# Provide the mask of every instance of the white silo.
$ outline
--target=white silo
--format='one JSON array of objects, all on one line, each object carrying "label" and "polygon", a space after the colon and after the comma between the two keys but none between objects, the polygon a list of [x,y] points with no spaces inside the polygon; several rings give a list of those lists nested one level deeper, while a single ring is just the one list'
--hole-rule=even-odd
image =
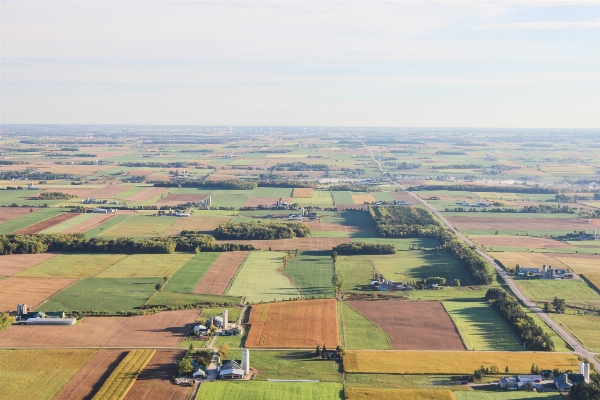
[{"label": "white silo", "polygon": [[248,349],[244,349],[242,352],[242,366],[241,364],[242,370],[243,370],[245,375],[249,374],[250,370],[250,360],[249,351]]},{"label": "white silo", "polygon": [[223,324],[223,328],[224,330],[227,329],[228,323],[228,310],[226,309],[222,311]]}]

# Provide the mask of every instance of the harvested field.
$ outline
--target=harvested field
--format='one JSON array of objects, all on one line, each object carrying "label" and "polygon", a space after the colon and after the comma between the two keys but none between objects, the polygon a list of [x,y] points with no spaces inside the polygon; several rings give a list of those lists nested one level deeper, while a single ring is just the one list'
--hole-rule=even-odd
[{"label": "harvested field", "polygon": [[146,201],[151,199],[156,196],[158,196],[167,191],[168,188],[162,187],[146,187],[140,191],[126,198],[126,200],[131,201]]},{"label": "harvested field", "polygon": [[295,198],[312,198],[314,194],[314,189],[312,188],[294,188],[292,193],[292,197]]},{"label": "harvested field", "polygon": [[57,255],[52,253],[44,253],[42,254],[22,254],[6,255],[0,256],[0,276],[12,276],[18,273]]},{"label": "harvested field", "polygon": [[479,230],[483,229],[492,230],[512,230],[525,231],[536,230],[552,232],[557,229],[566,230],[593,230],[596,226],[582,218],[531,218],[525,217],[521,218],[517,217],[483,217],[475,216],[471,217],[463,216],[452,216],[447,218],[452,224],[459,229],[470,229]]},{"label": "harvested field", "polygon": [[407,193],[403,192],[391,192],[390,194],[393,198],[393,199],[398,201],[415,202],[415,200],[412,196]]},{"label": "harvested field", "polygon": [[223,295],[231,280],[235,275],[239,268],[249,252],[247,251],[239,251],[237,252],[224,252],[219,257],[204,274],[193,292],[199,294],[206,294]]},{"label": "harvested field", "polygon": [[561,370],[576,369],[579,361],[576,355],[568,353],[532,352],[457,351],[433,352],[411,351],[356,351],[348,350],[343,358],[344,371],[350,373],[414,374],[460,374],[469,375],[482,365],[488,367],[495,365],[503,369],[507,365],[512,374],[525,374],[530,373],[532,362],[542,369],[558,368]]},{"label": "harvested field", "polygon": [[541,269],[543,265],[552,266],[555,268],[567,268],[563,263],[548,254],[539,253],[517,252],[491,252],[490,255],[502,263],[505,268],[515,268],[517,264],[522,268],[527,268],[536,267]]},{"label": "harvested field", "polygon": [[373,203],[377,201],[376,200],[375,198],[372,194],[368,193],[370,194],[353,194],[351,195],[355,204]]},{"label": "harvested field", "polygon": [[182,311],[165,311],[151,315],[127,317],[87,317],[80,323],[71,327],[57,326],[51,326],[13,325],[0,332],[0,347],[9,347],[23,346],[35,348],[68,347],[177,347],[185,335],[192,327],[199,314],[199,310],[184,310]]},{"label": "harvested field", "polygon": [[20,230],[15,233],[19,234],[35,234],[58,224],[67,220],[75,217],[81,214],[78,213],[64,212],[38,223],[30,226],[26,228]]},{"label": "harvested field", "polygon": [[91,218],[81,223],[63,231],[62,233],[81,233],[86,232],[102,224],[116,215],[113,212],[112,214],[99,214],[95,215]]},{"label": "harvested field", "polygon": [[57,395],[53,400],[84,400],[91,399],[111,373],[127,354],[125,350],[101,350],[89,361]]},{"label": "harvested field", "polygon": [[174,206],[182,204],[185,204],[189,202],[198,202],[206,198],[208,194],[203,194],[197,193],[199,194],[169,194],[161,199],[154,204],[160,207],[161,206]]},{"label": "harvested field", "polygon": [[557,255],[556,259],[560,260],[565,266],[570,268],[577,273],[581,275],[589,281],[600,291],[600,255],[569,254],[567,255]]},{"label": "harvested field", "polygon": [[232,217],[189,217],[187,218],[180,218],[163,233],[162,236],[172,236],[179,235],[184,230],[189,230],[205,232],[212,232],[220,225],[231,221]]},{"label": "harvested field", "polygon": [[[0,223],[14,219],[30,213],[30,207],[0,207]],[[38,211],[35,208],[34,211]]]},{"label": "harvested field", "polygon": [[454,400],[454,395],[450,390],[430,389],[345,389],[346,400],[368,400],[372,399],[389,400],[403,400],[407,399],[416,400]]},{"label": "harvested field", "polygon": [[531,248],[549,248],[572,247],[570,244],[555,240],[549,239],[529,237],[519,236],[521,237],[493,236],[479,236],[477,237],[472,237],[473,242],[485,246],[507,246]]},{"label": "harvested field", "polygon": [[87,197],[95,198],[99,199],[112,198],[130,188],[130,185],[120,184],[111,184],[95,190],[89,193]]},{"label": "harvested field", "polygon": [[256,207],[260,205],[264,205],[271,206],[275,204],[276,204],[277,200],[282,199],[282,201],[287,202],[289,205],[292,201],[290,197],[252,197],[248,199],[244,205],[244,207]]},{"label": "harvested field", "polygon": [[92,400],[122,400],[127,394],[139,375],[156,352],[154,349],[133,349],[126,356],[113,371],[104,383],[100,389],[94,396]]},{"label": "harvested field", "polygon": [[64,288],[76,282],[76,279],[48,278],[25,278],[12,276],[6,279],[0,280],[0,312],[15,310],[18,303],[25,303],[30,308],[34,309],[47,299]]},{"label": "harvested field", "polygon": [[252,306],[249,319],[250,329],[244,346],[250,348],[314,348],[317,344],[324,345],[330,348],[335,348],[339,343],[338,328],[337,305],[334,299],[326,300],[303,300],[297,301],[265,304]]},{"label": "harvested field", "polygon": [[394,350],[464,350],[465,348],[459,335],[450,317],[440,302],[415,302],[393,301],[353,301],[349,304],[376,324],[391,337],[390,344]]},{"label": "harvested field", "polygon": [[185,350],[157,350],[157,351],[138,377],[133,385],[125,397],[126,400],[162,399],[181,400],[187,400],[191,395],[193,388],[184,386],[176,385],[172,383],[172,377],[177,374],[177,363],[185,354]]},{"label": "harvested field", "polygon": [[278,240],[241,240],[215,241],[218,243],[228,243],[250,244],[262,250],[268,250],[270,247],[273,251],[296,250],[330,250],[339,244],[352,242],[352,238],[318,238],[309,237],[305,238],[284,239]]}]

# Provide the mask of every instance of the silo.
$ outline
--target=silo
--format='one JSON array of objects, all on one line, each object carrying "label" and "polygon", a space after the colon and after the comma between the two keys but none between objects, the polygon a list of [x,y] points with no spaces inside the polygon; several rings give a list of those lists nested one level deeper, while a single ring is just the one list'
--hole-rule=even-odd
[{"label": "silo", "polygon": [[223,328],[224,330],[227,329],[228,323],[228,310],[226,309],[224,309],[222,313],[223,323]]},{"label": "silo", "polygon": [[249,351],[248,349],[244,349],[242,352],[242,364],[241,366],[243,370],[245,375],[248,374],[249,374],[250,368],[250,360]]}]

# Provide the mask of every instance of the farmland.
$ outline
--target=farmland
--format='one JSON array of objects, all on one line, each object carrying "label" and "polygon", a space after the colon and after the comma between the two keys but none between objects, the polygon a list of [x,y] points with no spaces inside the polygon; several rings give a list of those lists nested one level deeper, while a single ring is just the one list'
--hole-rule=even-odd
[{"label": "farmland", "polygon": [[551,302],[554,297],[558,297],[562,299],[567,299],[567,304],[590,305],[600,306],[600,295],[584,281],[580,279],[568,280],[563,280],[538,279],[534,280],[519,280],[517,283],[530,298],[537,302]]},{"label": "farmland", "polygon": [[477,236],[472,238],[474,242],[483,246],[492,246],[515,247],[524,249],[529,248],[550,249],[557,248],[572,247],[569,244],[555,240],[550,239],[521,236]]},{"label": "farmland", "polygon": [[402,400],[406,399],[417,400],[454,400],[453,393],[449,390],[421,389],[403,389],[399,390],[395,389],[346,389],[345,392],[346,400],[367,400],[375,398],[385,400]]},{"label": "farmland", "polygon": [[470,374],[482,365],[489,367],[495,365],[502,370],[508,366],[512,374],[525,374],[530,372],[531,364],[534,363],[544,369],[558,368],[562,370],[575,369],[579,361],[575,355],[566,353],[520,352],[481,352],[477,351],[431,352],[405,351],[347,351],[344,357],[344,370],[349,373],[376,373],[399,374]]},{"label": "farmland", "polygon": [[34,277],[85,278],[94,276],[106,268],[116,263],[126,257],[125,255],[107,254],[59,254],[28,269],[18,274],[18,276],[25,277]]},{"label": "farmland", "polygon": [[555,268],[567,268],[562,262],[548,254],[536,253],[527,253],[491,252],[490,255],[501,262],[504,267],[507,268],[514,269],[517,264],[522,268],[530,268],[535,267],[541,270],[543,265],[552,266]]},{"label": "farmland", "polygon": [[74,213],[70,213],[64,212],[50,218],[37,223],[22,229],[15,233],[22,234],[32,234],[39,233],[43,231],[65,222],[78,216],[80,214]]},{"label": "farmland", "polygon": [[390,350],[391,348],[389,341],[391,337],[372,321],[359,312],[350,305],[353,302],[338,302],[338,310],[340,339],[341,345],[346,349]]},{"label": "farmland", "polygon": [[248,253],[247,251],[241,251],[239,252],[229,252],[221,253],[219,257],[215,260],[207,271],[203,275],[193,290],[194,293],[201,294],[209,294],[222,295],[228,287],[232,278],[234,277]]},{"label": "farmland", "polygon": [[204,253],[196,254],[172,275],[168,280],[163,290],[164,292],[183,293],[192,293],[194,289],[205,273],[220,255],[220,253]]},{"label": "farmland", "polygon": [[[251,308],[249,323],[251,327],[244,346],[251,348],[313,348],[318,344],[332,348],[339,344],[336,300],[303,300],[297,301],[256,305]],[[293,325],[293,330],[288,329]]]},{"label": "farmland", "polygon": [[28,307],[35,308],[58,291],[75,283],[76,279],[56,278],[29,278],[12,276],[6,279],[0,280],[0,311],[8,311],[15,310],[18,303],[26,303]]},{"label": "farmland", "polygon": [[330,297],[335,296],[335,289],[332,283],[333,273],[333,264],[330,255],[325,252],[301,252],[299,256],[289,259],[286,266],[282,271],[287,276],[291,279],[294,284],[299,287],[304,297],[309,299],[314,296],[318,298],[323,296]]},{"label": "farmland", "polygon": [[52,399],[90,359],[96,355],[97,350],[77,350],[49,349],[44,351],[36,350],[0,350],[0,363],[2,370],[0,377],[0,400],[11,400],[21,398],[25,392],[28,399]]},{"label": "farmland", "polygon": [[0,265],[0,276],[10,276],[15,275],[31,267],[47,260],[55,256],[53,253],[44,253],[42,254],[20,254],[6,255],[2,256],[2,262]]},{"label": "farmland", "polygon": [[295,192],[300,189],[295,189],[294,194],[292,200],[293,203],[297,203],[300,206],[323,205],[333,205],[333,199],[329,191],[321,190],[315,190],[310,198],[304,195],[300,197],[296,196]]},{"label": "farmland", "polygon": [[552,318],[558,321],[562,325],[578,339],[589,349],[596,352],[600,352],[600,337],[598,334],[600,327],[600,316],[589,314],[582,315],[567,313],[563,314],[550,314]]},{"label": "farmland", "polygon": [[564,400],[564,396],[554,392],[544,393],[517,391],[494,391],[488,392],[479,390],[477,391],[468,391],[454,392],[455,399],[458,400],[519,400],[532,399],[555,400]]},{"label": "farmland", "polygon": [[120,221],[115,225],[102,231],[102,232],[96,235],[99,237],[126,237],[143,238],[160,236],[177,221],[177,217],[157,217],[138,215],[129,215],[128,217]]},{"label": "farmland", "polygon": [[299,400],[317,399],[328,400],[344,400],[342,385],[337,383],[325,383],[271,382],[211,382],[202,385],[196,398],[198,400],[271,400],[291,398]]},{"label": "farmland", "polygon": [[[0,223],[0,234],[13,233],[51,218],[57,215],[62,214],[61,210],[50,208],[46,208],[44,209],[38,209],[31,213],[23,214],[20,212],[16,212],[16,218]],[[5,210],[9,212],[13,212],[12,208],[0,208],[0,210]]]},{"label": "farmland", "polygon": [[93,398],[94,400],[113,399],[123,399],[135,382],[136,379],[157,350],[131,350],[128,354],[113,371]]},{"label": "farmland", "polygon": [[353,240],[349,238],[331,237],[306,237],[302,238],[285,239],[269,240],[239,240],[215,241],[218,243],[230,243],[251,244],[256,248],[261,250],[284,251],[288,250],[293,251],[297,249],[300,250],[329,250],[338,245],[344,243],[348,243]]},{"label": "farmland", "polygon": [[193,254],[142,254],[138,255],[131,255],[118,261],[97,275],[98,278],[126,278],[149,277],[169,277],[192,258]]}]

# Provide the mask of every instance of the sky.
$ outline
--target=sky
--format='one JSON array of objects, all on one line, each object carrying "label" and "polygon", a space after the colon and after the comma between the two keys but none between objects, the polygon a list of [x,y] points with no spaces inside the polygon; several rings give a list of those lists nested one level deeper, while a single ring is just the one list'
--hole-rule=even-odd
[{"label": "sky", "polygon": [[120,124],[298,126],[563,128],[600,128],[600,1],[385,1],[268,1],[0,1],[0,124]]}]

